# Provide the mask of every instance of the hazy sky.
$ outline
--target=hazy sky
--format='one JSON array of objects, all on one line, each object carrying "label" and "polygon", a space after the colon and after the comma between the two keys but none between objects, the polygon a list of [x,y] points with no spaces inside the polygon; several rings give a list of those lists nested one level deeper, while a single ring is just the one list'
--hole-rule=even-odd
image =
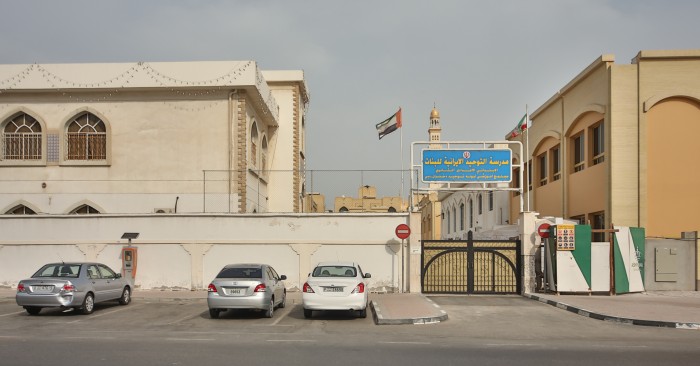
[{"label": "hazy sky", "polygon": [[[311,1],[271,0],[228,1],[222,0],[177,1],[173,0],[63,1],[0,0],[3,17],[0,27],[0,63],[32,63],[227,60],[256,60],[262,69],[303,69],[312,96],[307,117],[307,168],[315,170],[338,169],[401,169],[399,131],[379,140],[374,125],[403,107],[404,168],[408,168],[410,141],[426,141],[430,111],[435,103],[441,114],[442,140],[500,140],[517,124],[527,105],[532,112],[601,54],[614,54],[618,63],[628,64],[640,49],[700,49],[699,0],[577,0],[430,1],[398,0]],[[370,172],[348,178],[354,195],[361,182],[380,186],[379,195],[395,195],[395,185],[387,191],[373,180],[382,180]],[[316,186],[322,185],[323,173],[316,174]]]}]

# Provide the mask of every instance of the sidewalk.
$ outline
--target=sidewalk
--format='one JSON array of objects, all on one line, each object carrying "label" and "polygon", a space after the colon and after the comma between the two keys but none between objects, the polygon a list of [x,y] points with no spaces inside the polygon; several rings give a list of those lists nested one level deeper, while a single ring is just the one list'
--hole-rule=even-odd
[{"label": "sidewalk", "polygon": [[371,306],[373,310],[375,324],[382,325],[415,324],[426,324],[437,323],[448,319],[447,313],[431,300],[421,294],[411,293],[404,293],[402,294],[377,294],[371,297]]},{"label": "sidewalk", "polygon": [[565,295],[534,293],[527,293],[523,296],[581,315],[600,320],[619,322],[628,324],[649,326],[692,329],[700,329],[700,291],[657,291],[656,292],[634,293],[611,296],[603,295]]}]

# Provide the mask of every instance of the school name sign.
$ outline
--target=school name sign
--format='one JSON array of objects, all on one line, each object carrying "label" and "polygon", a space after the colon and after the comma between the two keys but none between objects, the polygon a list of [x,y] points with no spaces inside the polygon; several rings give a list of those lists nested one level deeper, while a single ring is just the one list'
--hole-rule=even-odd
[{"label": "school name sign", "polygon": [[422,182],[449,183],[497,183],[510,182],[512,178],[512,151],[508,149],[471,149],[467,150],[455,149],[437,150],[425,148],[422,152]]}]

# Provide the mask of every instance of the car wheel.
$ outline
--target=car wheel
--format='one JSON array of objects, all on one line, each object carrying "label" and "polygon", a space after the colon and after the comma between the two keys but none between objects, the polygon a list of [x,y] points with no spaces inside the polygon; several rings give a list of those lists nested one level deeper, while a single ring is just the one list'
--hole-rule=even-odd
[{"label": "car wheel", "polygon": [[209,309],[209,312],[210,318],[215,319],[219,318],[220,310],[218,309]]},{"label": "car wheel", "polygon": [[123,305],[127,305],[129,304],[131,300],[130,291],[129,287],[124,287],[122,295],[119,300],[119,304]]},{"label": "car wheel", "polygon": [[274,298],[271,298],[270,300],[269,307],[265,313],[265,317],[268,318],[272,318],[274,314]]},{"label": "car wheel", "polygon": [[366,318],[367,314],[367,308],[363,308],[365,309],[359,310],[357,312],[357,317],[362,318]]},{"label": "car wheel", "polygon": [[308,319],[312,317],[312,310],[308,309],[304,309],[304,316],[307,320]]},{"label": "car wheel", "polygon": [[86,295],[82,305],[80,309],[82,314],[86,315],[91,314],[94,310],[94,297],[92,293],[91,293],[86,294]]},{"label": "car wheel", "polygon": [[38,315],[42,308],[41,307],[29,306],[27,307],[25,307],[25,309],[29,315]]},{"label": "car wheel", "polygon": [[286,290],[283,294],[282,300],[280,304],[279,303],[279,308],[285,308],[286,306]]}]

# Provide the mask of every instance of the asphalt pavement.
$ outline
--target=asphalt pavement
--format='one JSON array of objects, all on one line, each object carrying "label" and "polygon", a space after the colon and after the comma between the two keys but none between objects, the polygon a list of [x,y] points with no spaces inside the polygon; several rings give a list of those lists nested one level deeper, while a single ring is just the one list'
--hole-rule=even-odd
[{"label": "asphalt pavement", "polygon": [[[700,330],[700,291],[659,291],[611,296],[603,295],[568,295],[528,293],[523,296],[577,314],[599,320],[646,326],[694,329]],[[375,323],[379,325],[430,324],[442,322],[448,319],[447,312],[425,295],[416,293],[395,294],[370,294],[370,305]],[[144,290],[136,289],[132,296],[134,300],[147,299],[151,302],[156,301],[180,301],[190,299],[206,299],[208,293],[204,290],[196,291],[158,289]],[[3,286],[0,290],[0,298],[14,298],[16,289]],[[289,292],[289,298],[294,302],[301,302],[301,292]]]}]

